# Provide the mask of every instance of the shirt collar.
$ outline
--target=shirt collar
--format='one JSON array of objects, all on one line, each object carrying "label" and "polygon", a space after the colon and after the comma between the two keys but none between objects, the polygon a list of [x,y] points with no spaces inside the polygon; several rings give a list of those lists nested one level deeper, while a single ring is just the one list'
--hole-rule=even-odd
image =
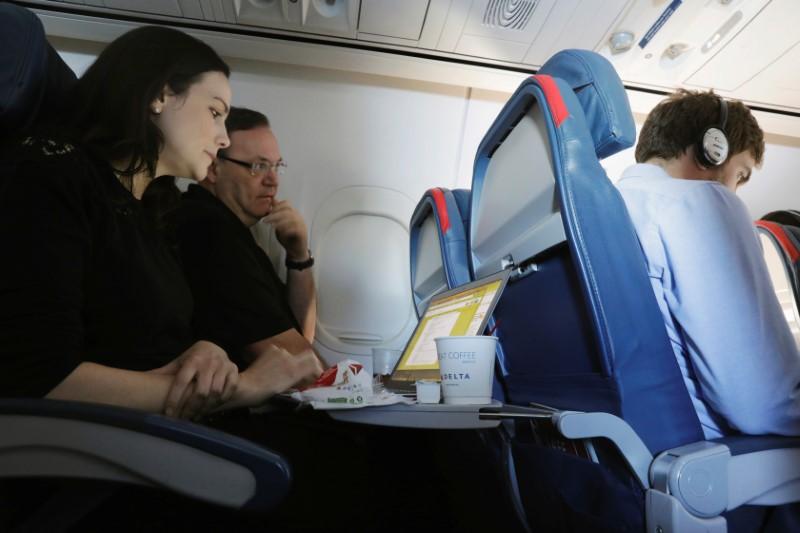
[{"label": "shirt collar", "polygon": [[204,187],[197,184],[191,184],[184,195],[186,199],[193,201],[197,201],[206,205],[211,206],[224,212],[230,222],[234,222],[245,230],[249,234],[250,230],[236,215],[228,206],[212,193]]}]

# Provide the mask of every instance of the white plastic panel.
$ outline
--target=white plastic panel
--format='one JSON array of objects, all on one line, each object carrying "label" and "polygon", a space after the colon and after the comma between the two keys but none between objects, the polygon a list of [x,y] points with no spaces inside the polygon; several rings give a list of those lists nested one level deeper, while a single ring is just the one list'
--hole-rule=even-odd
[{"label": "white plastic panel", "polygon": [[[737,98],[766,105],[778,105],[796,111],[800,111],[800,59],[800,41],[788,51],[746,82],[736,88],[735,93]],[[766,131],[770,131],[768,122],[757,116],[758,124]],[[794,118],[796,123],[794,136],[800,136],[800,120]],[[775,117],[780,115],[771,115]]]},{"label": "white plastic panel", "polygon": [[340,189],[323,202],[316,214],[311,229],[311,248],[316,260],[314,272],[318,296],[317,332],[316,339],[319,344],[341,354],[367,356],[373,347],[400,348],[404,346],[416,323],[416,314],[413,308],[410,284],[408,222],[414,206],[408,196],[396,191],[379,187],[356,186]]},{"label": "white plastic panel", "polygon": [[480,196],[480,203],[473,215],[471,245],[473,255],[477,258],[475,275],[479,278],[501,270],[503,259],[510,255],[517,265],[565,239],[557,198],[548,138],[544,118],[539,107],[534,104],[494,153],[488,166]]},{"label": "white plastic panel", "polygon": [[[612,55],[607,40],[597,49],[610,60],[624,81],[669,89],[681,86],[717,54],[743,37],[744,29],[753,21],[758,19],[771,2],[767,0],[733,0],[722,2],[715,0],[696,5],[683,2],[653,36],[643,49],[638,44],[670,2],[634,2],[620,20],[613,26],[612,31],[631,31],[637,44],[627,51]],[[747,54],[738,57],[734,70],[745,68],[751,57],[759,57],[759,50],[772,36],[773,31],[769,30],[756,38],[751,37],[743,39],[742,43],[747,49]],[[718,29],[725,27],[730,19],[734,22],[723,35],[715,38]],[[797,11],[798,4],[792,0],[788,0],[793,6],[790,11]],[[713,38],[715,44],[710,48],[703,46]],[[716,87],[718,83],[713,83],[708,87]]]},{"label": "white plastic panel", "polygon": [[800,39],[796,30],[800,25],[800,4],[795,0],[773,0],[728,44],[699,70],[687,79],[685,83],[705,87],[711,87],[726,91],[736,91],[774,65],[770,76],[755,82],[748,91],[739,92],[740,98],[770,102],[800,109],[800,76],[797,62],[800,57]]},{"label": "white plastic panel", "polygon": [[203,17],[207,20],[211,21],[216,20],[214,14],[214,9],[212,6],[212,0],[200,0],[201,7],[203,12]]},{"label": "white plastic panel", "polygon": [[797,345],[800,346],[800,317],[791,282],[781,253],[778,248],[778,244],[770,237],[759,231],[759,235],[764,253],[764,258],[780,305]]},{"label": "white plastic panel", "polygon": [[403,0],[402,9],[398,9],[398,0],[362,0],[358,29],[361,32],[412,40],[419,40],[428,5],[430,0]]},{"label": "white plastic panel", "polygon": [[104,0],[105,6],[109,8],[143,12],[175,16],[181,16],[182,14],[180,7],[177,0]]},{"label": "white plastic panel", "polygon": [[503,61],[523,63],[539,66],[556,51],[566,48],[578,48],[593,49],[599,45],[632,0],[612,0],[600,2],[592,0],[476,0],[474,1],[453,1],[437,49]]},{"label": "white plastic panel", "polygon": [[[530,46],[545,23],[556,0],[526,0],[512,3],[508,0],[475,0],[472,5],[457,44],[454,51],[462,54],[508,61],[521,62]],[[508,21],[504,18],[514,6],[518,6],[516,10],[519,16],[512,16]],[[460,9],[455,4],[452,9]]]},{"label": "white plastic panel", "polygon": [[236,4],[236,21],[241,24],[246,24],[274,28],[342,36],[355,38],[359,5],[359,0],[242,0]]},{"label": "white plastic panel", "polygon": [[421,298],[419,309],[425,308],[431,297],[447,288],[447,281],[443,263],[439,235],[432,211],[422,224],[419,230],[417,245],[414,285],[413,289],[416,296]]},{"label": "white plastic panel", "polygon": [[178,0],[181,11],[184,17],[198,19],[202,20],[204,17],[203,11],[199,0]]},{"label": "white plastic panel", "polygon": [[546,23],[539,33],[525,56],[523,63],[540,66],[550,57],[558,51],[569,48],[576,48],[593,50],[598,46],[603,38],[609,31],[630,0],[604,0],[600,2],[593,0],[559,0],[557,7],[553,9]]}]

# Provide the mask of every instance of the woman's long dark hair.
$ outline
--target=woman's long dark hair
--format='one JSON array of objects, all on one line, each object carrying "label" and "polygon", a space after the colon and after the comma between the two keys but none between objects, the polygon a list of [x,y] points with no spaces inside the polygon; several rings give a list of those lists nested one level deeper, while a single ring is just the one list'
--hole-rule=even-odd
[{"label": "woman's long dark hair", "polygon": [[127,168],[120,169],[125,176],[145,171],[154,176],[158,159],[164,140],[160,131],[152,121],[150,105],[161,93],[166,85],[176,96],[183,93],[205,72],[221,72],[227,77],[230,73],[229,67],[208,45],[182,32],[165,27],[147,26],[130,31],[109,44],[74,86],[70,100],[74,110],[67,115],[67,125],[89,149],[107,161],[129,161]]}]

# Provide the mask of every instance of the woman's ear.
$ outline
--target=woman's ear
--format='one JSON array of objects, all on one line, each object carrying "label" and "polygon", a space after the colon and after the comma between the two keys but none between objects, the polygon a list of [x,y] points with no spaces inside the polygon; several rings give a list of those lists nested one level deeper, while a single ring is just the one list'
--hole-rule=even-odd
[{"label": "woman's ear", "polygon": [[156,97],[151,101],[150,106],[150,110],[152,114],[156,115],[160,115],[168,104],[169,100],[174,97],[174,94],[169,87],[170,86],[165,85]]}]

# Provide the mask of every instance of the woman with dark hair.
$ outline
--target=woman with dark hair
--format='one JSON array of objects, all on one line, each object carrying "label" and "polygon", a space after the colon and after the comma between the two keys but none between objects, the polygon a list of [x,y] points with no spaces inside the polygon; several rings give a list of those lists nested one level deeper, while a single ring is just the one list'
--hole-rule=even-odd
[{"label": "woman with dark hair", "polygon": [[6,144],[0,151],[0,242],[5,258],[0,263],[0,396],[41,397],[105,403],[192,418],[222,405],[256,404],[263,395],[239,372],[221,348],[207,341],[193,342],[191,326],[192,299],[172,250],[163,240],[152,214],[139,200],[151,179],[165,174],[202,180],[217,150],[229,144],[224,122],[230,106],[229,68],[209,46],[181,32],[161,27],[144,27],[128,32],[107,46],[67,97],[69,111],[58,124]]}]

